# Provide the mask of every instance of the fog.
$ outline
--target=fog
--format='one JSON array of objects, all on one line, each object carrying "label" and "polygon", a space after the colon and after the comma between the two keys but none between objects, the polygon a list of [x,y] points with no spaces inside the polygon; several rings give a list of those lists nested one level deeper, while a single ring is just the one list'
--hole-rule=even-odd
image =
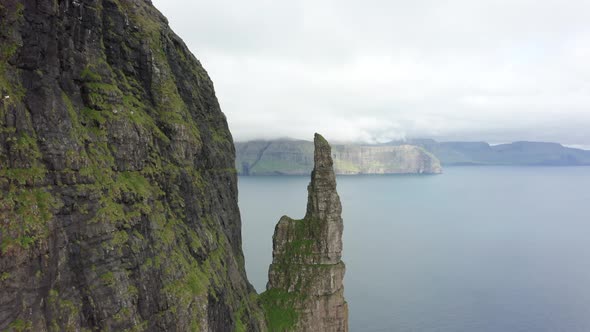
[{"label": "fog", "polygon": [[171,26],[204,65],[214,82],[217,94],[235,140],[284,137],[311,139],[313,132],[322,132],[329,140],[379,142],[395,139],[426,137],[442,140],[482,140],[497,143],[519,140],[553,141],[584,147],[590,146],[590,28],[588,1],[506,1],[502,0],[462,1],[314,1],[304,0],[278,1],[262,0],[242,1],[218,0],[214,1],[154,0],[154,4],[168,17]]}]

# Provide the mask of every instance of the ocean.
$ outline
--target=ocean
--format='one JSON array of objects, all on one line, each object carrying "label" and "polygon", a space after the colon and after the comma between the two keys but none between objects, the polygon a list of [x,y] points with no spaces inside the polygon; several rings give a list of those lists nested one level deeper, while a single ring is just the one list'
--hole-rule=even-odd
[{"label": "ocean", "polygon": [[[349,322],[351,332],[390,331],[435,331],[439,332],[484,331],[590,331],[590,167],[447,167],[442,175],[376,175],[338,176],[337,183],[343,207],[344,243],[343,259],[347,267],[344,283],[350,313]],[[272,252],[272,236],[275,224],[283,214],[299,219],[305,214],[309,176],[239,177],[239,203],[243,221],[242,233],[246,267],[249,279],[259,292],[264,291]]]}]

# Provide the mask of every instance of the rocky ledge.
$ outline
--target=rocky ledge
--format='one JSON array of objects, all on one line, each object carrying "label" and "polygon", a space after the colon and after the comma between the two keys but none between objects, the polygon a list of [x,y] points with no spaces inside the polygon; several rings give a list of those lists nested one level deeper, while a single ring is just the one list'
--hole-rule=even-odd
[{"label": "rocky ledge", "polygon": [[341,259],[343,222],[341,216],[342,209],[339,196],[336,190],[336,182],[330,144],[320,135],[316,133],[314,141],[314,167],[308,189],[308,199],[306,216],[301,220],[295,220],[284,215],[277,224],[273,238],[273,261],[269,270],[269,279],[266,292],[260,296],[266,311],[270,330],[277,331],[291,330],[298,331],[348,331],[348,308],[343,293],[343,281],[345,266]]}]

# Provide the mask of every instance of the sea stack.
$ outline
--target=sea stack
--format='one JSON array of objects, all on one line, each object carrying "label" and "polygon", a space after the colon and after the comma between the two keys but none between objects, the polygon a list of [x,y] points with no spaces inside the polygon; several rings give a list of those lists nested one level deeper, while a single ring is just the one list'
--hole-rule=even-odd
[{"label": "sea stack", "polygon": [[314,134],[314,165],[308,190],[307,212],[303,220],[296,220],[284,215],[277,224],[273,237],[273,261],[269,269],[269,280],[266,291],[262,296],[262,302],[266,309],[269,326],[272,331],[348,331],[348,308],[344,297],[343,281],[345,266],[341,259],[343,223],[341,216],[342,207],[336,188],[336,182],[330,145],[320,134]]}]

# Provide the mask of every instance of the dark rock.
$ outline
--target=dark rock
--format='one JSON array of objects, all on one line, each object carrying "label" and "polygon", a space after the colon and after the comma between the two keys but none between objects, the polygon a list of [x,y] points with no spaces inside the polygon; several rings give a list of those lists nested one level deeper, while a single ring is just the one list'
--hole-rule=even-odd
[{"label": "dark rock", "polygon": [[254,292],[245,275],[232,138],[207,73],[179,38],[170,30],[164,17],[146,0],[62,0],[58,1],[6,0],[0,1],[0,329],[47,331],[114,330],[185,331],[264,330]]}]

